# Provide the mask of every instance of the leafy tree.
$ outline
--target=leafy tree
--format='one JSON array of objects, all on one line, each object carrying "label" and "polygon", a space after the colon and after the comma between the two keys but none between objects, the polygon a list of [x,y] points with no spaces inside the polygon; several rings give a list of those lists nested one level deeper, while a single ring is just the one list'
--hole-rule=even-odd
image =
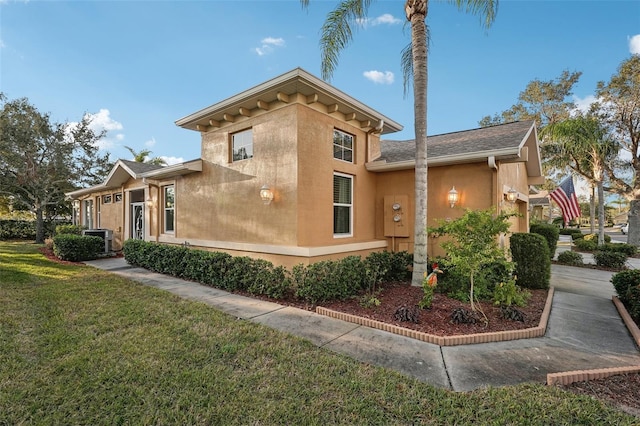
[{"label": "leafy tree", "polygon": [[481,211],[467,209],[462,217],[452,220],[439,220],[439,226],[430,228],[428,232],[438,236],[447,236],[447,240],[440,245],[446,250],[449,260],[448,264],[453,266],[463,274],[469,277],[470,293],[470,302],[472,310],[476,310],[474,298],[474,279],[483,268],[498,262],[508,264],[504,250],[498,245],[498,236],[507,232],[510,226],[509,219],[517,214],[503,212],[496,215],[493,209]]},{"label": "leafy tree", "polygon": [[598,82],[596,94],[599,101],[592,106],[592,111],[597,114],[609,125],[615,141],[619,144],[620,150],[626,152],[616,161],[605,164],[605,168],[609,182],[605,189],[624,197],[630,201],[628,243],[640,246],[640,55],[634,55],[628,59],[623,61],[618,69],[617,74],[613,75],[608,83]]},{"label": "leafy tree", "polygon": [[148,149],[144,149],[139,151],[135,151],[132,147],[124,146],[133,156],[135,162],[143,163],[147,163],[155,165],[167,165],[166,161],[160,157],[156,157],[150,158],[149,156],[152,151]]},{"label": "leafy tree", "polygon": [[100,155],[96,143],[105,133],[96,134],[90,127],[90,120],[87,115],[77,124],[51,122],[50,115],[41,113],[24,98],[9,101],[4,95],[0,93],[0,102],[3,106],[0,110],[0,195],[13,197],[14,203],[31,211],[36,216],[36,243],[42,243],[44,239],[44,217],[46,213],[65,208],[65,192],[84,186],[94,185],[104,180],[110,168],[108,154]]},{"label": "leafy tree", "polygon": [[519,95],[518,102],[507,110],[493,116],[484,116],[478,124],[483,127],[517,121],[535,120],[539,132],[548,125],[559,122],[570,117],[570,112],[575,108],[575,104],[568,100],[572,94],[572,88],[578,81],[582,72],[570,72],[566,70],[555,80],[543,81],[536,79],[530,82]]},{"label": "leafy tree", "polygon": [[[428,10],[428,0],[405,0],[405,15],[411,27],[411,45],[401,55],[405,84],[413,77],[414,107],[414,124],[416,149],[415,162],[415,216],[414,239],[414,262],[412,280],[412,285],[420,286],[427,268],[427,185],[428,181],[427,158],[427,89],[428,71],[427,67],[428,39],[426,21]],[[342,0],[328,16],[321,30],[321,63],[323,79],[329,80],[337,66],[339,54],[353,39],[352,25],[366,18],[372,0]],[[475,14],[480,14],[487,28],[492,24],[497,13],[498,0],[449,0],[461,10]],[[310,0],[300,0],[303,7],[307,8]]]},{"label": "leafy tree", "polygon": [[[604,188],[606,164],[612,162],[618,156],[618,147],[611,138],[606,127],[595,116],[587,116],[580,115],[560,122],[550,124],[542,132],[547,138],[547,142],[541,146],[542,156],[547,167],[554,170],[564,171],[567,167],[584,178],[597,188],[598,196],[598,219],[599,225],[598,244],[604,244],[604,225],[605,221],[604,206]],[[594,223],[592,214],[592,224]]]}]

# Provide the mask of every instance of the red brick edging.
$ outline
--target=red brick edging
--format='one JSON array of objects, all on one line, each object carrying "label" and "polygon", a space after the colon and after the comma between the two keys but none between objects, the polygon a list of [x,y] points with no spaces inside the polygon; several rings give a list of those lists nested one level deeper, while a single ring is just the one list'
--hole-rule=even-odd
[{"label": "red brick edging", "polygon": [[[605,378],[616,375],[640,373],[640,366],[628,366],[624,367],[617,367],[589,370],[580,370],[557,373],[553,373],[547,374],[547,385],[568,385],[574,383]],[[612,300],[620,316],[638,347],[640,347],[640,330],[618,297],[612,295]]]},{"label": "red brick edging", "polygon": [[441,346],[450,346],[483,343],[488,343],[511,340],[540,337],[545,334],[552,303],[554,291],[554,287],[550,287],[548,295],[539,325],[535,327],[526,329],[453,336],[438,336],[374,320],[332,310],[322,307],[316,307],[316,313],[360,325],[385,331]]}]

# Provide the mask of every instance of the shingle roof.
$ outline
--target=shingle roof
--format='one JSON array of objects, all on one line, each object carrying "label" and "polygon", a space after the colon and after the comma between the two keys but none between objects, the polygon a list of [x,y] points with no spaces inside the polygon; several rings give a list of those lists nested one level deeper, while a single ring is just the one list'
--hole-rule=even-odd
[{"label": "shingle roof", "polygon": [[164,166],[147,163],[138,162],[127,160],[119,159],[123,163],[133,172],[137,175],[143,173],[159,169],[164,167]]},{"label": "shingle roof", "polygon": [[[534,123],[530,121],[516,122],[500,125],[427,137],[427,154],[429,159],[446,156],[471,154],[484,152],[499,151],[512,148],[517,149],[524,141]],[[396,141],[392,140],[381,140],[381,157],[375,161],[384,160],[388,163],[415,160],[415,140]]]}]

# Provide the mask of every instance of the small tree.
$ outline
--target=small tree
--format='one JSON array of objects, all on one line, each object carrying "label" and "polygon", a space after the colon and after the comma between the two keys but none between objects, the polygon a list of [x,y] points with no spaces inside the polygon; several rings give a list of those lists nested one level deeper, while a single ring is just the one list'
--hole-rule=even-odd
[{"label": "small tree", "polygon": [[442,248],[446,250],[450,265],[454,266],[465,275],[469,277],[471,309],[475,311],[474,292],[474,278],[483,267],[496,262],[505,262],[512,268],[512,264],[506,260],[504,249],[500,247],[498,240],[499,235],[507,232],[510,226],[508,219],[517,215],[513,213],[505,213],[495,214],[493,209],[479,211],[467,210],[463,216],[452,221],[441,220],[438,227],[429,228],[429,233],[439,236],[445,236],[449,239],[441,244]]}]

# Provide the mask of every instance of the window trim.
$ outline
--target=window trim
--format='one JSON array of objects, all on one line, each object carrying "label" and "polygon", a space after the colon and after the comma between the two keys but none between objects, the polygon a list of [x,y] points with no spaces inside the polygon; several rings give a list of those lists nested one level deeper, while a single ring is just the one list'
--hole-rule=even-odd
[{"label": "window trim", "polygon": [[[162,228],[164,234],[175,234],[176,224],[175,206],[176,202],[176,195],[175,184],[168,184],[162,186]],[[173,188],[173,207],[167,207],[166,201],[167,195],[167,189]],[[167,229],[167,212],[172,210],[172,225],[173,225],[171,230]]]},{"label": "window trim", "polygon": [[[253,128],[251,127],[246,129],[235,132],[230,134],[229,151],[229,157],[230,163],[233,163],[248,160],[254,158],[254,147]],[[238,147],[240,148],[244,147],[249,146],[251,150],[251,154],[247,158],[243,158],[235,159],[235,139],[236,135],[246,134],[250,133],[251,140],[250,144],[246,144]]]},{"label": "window trim", "polygon": [[[346,132],[336,128],[334,128],[333,133],[332,143],[333,153],[333,158],[336,160],[345,162],[351,164],[355,164],[355,135]],[[335,143],[335,137],[336,133],[337,133],[351,137],[351,148],[345,148],[344,145],[340,145]],[[351,160],[344,159],[344,154],[345,150],[349,150],[351,153]],[[342,155],[341,157],[336,157],[336,147],[340,147]]]},{"label": "window trim", "polygon": [[[337,203],[333,199],[333,204],[334,212],[332,216],[333,220],[333,238],[348,238],[353,237],[354,219],[354,176],[352,175],[337,172],[333,172],[333,183],[335,189],[335,177],[341,177],[348,178],[350,183],[350,204],[341,203]],[[335,207],[349,207],[349,233],[336,233],[335,224]]]},{"label": "window trim", "polygon": [[83,204],[82,225],[89,229],[93,229],[94,221],[94,199],[84,199]]}]

